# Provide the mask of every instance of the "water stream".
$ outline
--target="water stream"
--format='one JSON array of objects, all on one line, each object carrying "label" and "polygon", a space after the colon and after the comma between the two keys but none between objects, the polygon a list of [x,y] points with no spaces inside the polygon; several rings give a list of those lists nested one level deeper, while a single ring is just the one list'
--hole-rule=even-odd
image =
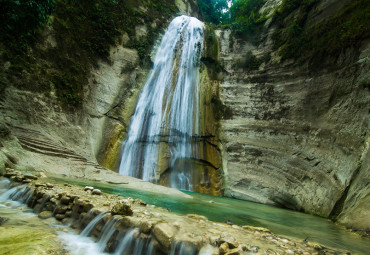
[{"label": "water stream", "polygon": [[120,174],[127,175],[153,182],[158,182],[161,173],[169,168],[175,168],[168,179],[170,186],[181,189],[192,190],[191,175],[185,167],[181,168],[177,161],[191,157],[196,148],[192,144],[193,137],[199,134],[199,68],[201,53],[203,49],[203,23],[195,18],[182,15],[175,18],[170,24],[163,37],[154,60],[154,64],[140,95],[137,104],[126,139],[123,143],[122,157],[119,170]]},{"label": "water stream", "polygon": [[67,182],[75,185],[86,186],[93,186],[107,193],[120,195],[124,197],[138,198],[150,204],[162,207],[167,208],[173,212],[181,214],[197,214],[206,216],[210,220],[220,222],[230,221],[234,224],[241,225],[248,225],[267,228],[277,234],[300,238],[315,242],[321,243],[328,246],[347,250],[362,254],[367,254],[370,249],[370,239],[360,237],[351,233],[327,219],[290,210],[265,205],[222,197],[218,197],[186,191],[183,192],[192,196],[192,199],[181,198],[168,195],[158,194],[132,189],[125,188],[124,185],[121,186],[81,180],[61,179],[58,182]]}]

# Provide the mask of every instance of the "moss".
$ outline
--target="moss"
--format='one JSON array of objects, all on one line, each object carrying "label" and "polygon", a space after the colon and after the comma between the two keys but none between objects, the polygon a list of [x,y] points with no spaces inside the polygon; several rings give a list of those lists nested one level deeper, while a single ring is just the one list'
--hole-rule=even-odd
[{"label": "moss", "polygon": [[218,42],[213,26],[206,26],[205,31],[204,39],[205,43],[205,51],[204,55],[201,59],[201,60],[207,67],[208,74],[211,79],[216,80],[217,80],[218,73],[222,72],[224,69],[220,63],[219,60],[218,56],[219,50],[219,46]]},{"label": "moss", "polygon": [[[370,2],[365,0],[360,0],[352,1],[347,4],[335,15],[328,18],[316,25],[307,27],[306,22],[308,14],[317,1],[304,1],[298,5],[297,3],[289,7],[283,5],[290,1],[284,1],[282,6],[275,14],[274,21],[281,25],[274,35],[274,45],[276,49],[280,48],[280,54],[282,59],[307,57],[314,63],[318,65],[325,63],[324,59],[328,57],[337,57],[345,49],[351,47],[358,47],[362,40],[370,36],[370,27],[366,24],[370,24]],[[296,8],[294,12],[291,11]]]},{"label": "moss", "polygon": [[[142,0],[115,1],[111,0],[82,0],[78,1],[64,0],[56,0],[55,10],[46,24],[55,36],[57,46],[53,48],[45,48],[42,44],[44,37],[41,29],[37,30],[33,36],[33,42],[29,42],[13,40],[6,44],[0,43],[1,54],[0,64],[10,63],[9,69],[0,68],[1,77],[0,83],[11,84],[19,88],[32,91],[47,93],[55,89],[59,101],[68,109],[73,109],[80,106],[84,98],[83,89],[88,81],[88,76],[92,67],[96,67],[99,60],[108,61],[110,47],[119,44],[122,33],[126,31],[130,38],[135,38],[135,26],[142,24],[148,24],[148,36],[139,41],[130,40],[130,47],[137,49],[140,57],[140,63],[144,65],[150,62],[149,53],[159,31],[166,25],[169,18],[177,11],[174,1],[156,0],[158,1]],[[150,25],[155,19],[158,26],[153,29]],[[4,85],[0,90],[4,90]]]},{"label": "moss", "polygon": [[211,99],[212,106],[213,108],[213,112],[215,113],[215,117],[216,121],[223,119],[228,120],[226,119],[231,119],[233,118],[233,114],[232,109],[228,106],[225,105],[221,100],[218,94],[216,95],[214,95]]}]

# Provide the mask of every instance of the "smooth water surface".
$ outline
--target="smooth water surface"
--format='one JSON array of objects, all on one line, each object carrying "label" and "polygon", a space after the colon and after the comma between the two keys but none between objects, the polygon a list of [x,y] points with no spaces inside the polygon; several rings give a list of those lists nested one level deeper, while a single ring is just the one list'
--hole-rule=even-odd
[{"label": "smooth water surface", "polygon": [[274,233],[288,236],[297,237],[309,241],[318,242],[335,248],[344,249],[361,254],[369,254],[370,248],[370,239],[362,238],[349,232],[343,228],[332,223],[330,220],[298,212],[255,203],[226,198],[212,196],[203,194],[184,191],[187,194],[191,195],[193,199],[180,198],[130,189],[119,186],[81,180],[59,179],[62,181],[81,186],[89,185],[98,188],[107,193],[120,195],[124,197],[138,198],[150,204],[170,209],[173,213],[186,214],[192,213],[206,216],[209,220],[223,222],[230,220],[233,224],[242,225],[249,225],[268,228]]}]

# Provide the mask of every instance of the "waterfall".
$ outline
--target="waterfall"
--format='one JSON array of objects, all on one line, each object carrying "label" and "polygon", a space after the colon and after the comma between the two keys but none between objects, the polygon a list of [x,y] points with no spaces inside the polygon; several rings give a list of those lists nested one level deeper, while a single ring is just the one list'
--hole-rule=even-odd
[{"label": "waterfall", "polygon": [[177,168],[171,173],[169,182],[170,186],[181,189],[191,190],[191,176],[188,165],[179,163],[178,160],[191,159],[196,152],[196,146],[192,145],[192,140],[199,135],[199,71],[200,59],[203,47],[204,24],[195,18],[186,16],[179,16],[172,21],[163,37],[154,60],[154,65],[143,88],[138,100],[135,112],[132,118],[126,139],[123,143],[122,155],[119,173],[142,179],[146,181],[158,182],[160,173],[166,170],[159,167],[160,161],[166,160],[167,169]]}]

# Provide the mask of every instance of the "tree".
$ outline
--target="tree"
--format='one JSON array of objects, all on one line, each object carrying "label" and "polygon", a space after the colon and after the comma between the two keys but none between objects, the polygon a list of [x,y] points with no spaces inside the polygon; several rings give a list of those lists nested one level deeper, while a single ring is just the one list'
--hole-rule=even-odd
[{"label": "tree", "polygon": [[214,24],[225,24],[229,22],[230,15],[229,11],[229,7],[228,3],[231,3],[231,0],[198,0],[198,5],[205,22],[208,22]]}]

